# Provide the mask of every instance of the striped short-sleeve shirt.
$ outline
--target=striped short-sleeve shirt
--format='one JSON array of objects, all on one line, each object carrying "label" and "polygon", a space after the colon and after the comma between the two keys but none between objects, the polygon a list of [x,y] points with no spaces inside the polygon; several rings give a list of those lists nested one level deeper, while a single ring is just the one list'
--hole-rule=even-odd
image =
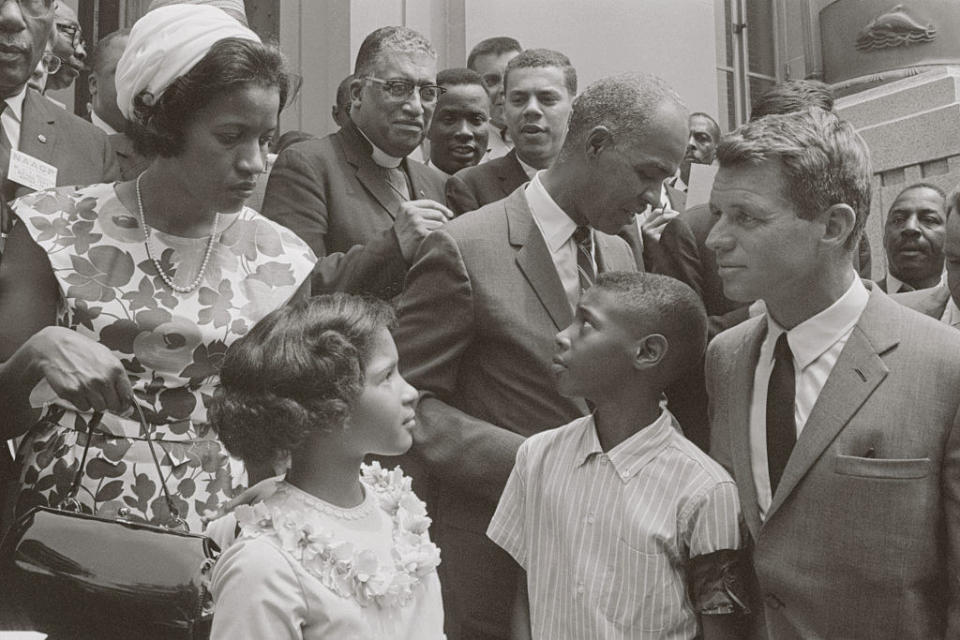
[{"label": "striped short-sleeve shirt", "polygon": [[533,436],[523,444],[487,534],[527,571],[533,637],[552,640],[683,639],[696,637],[698,622],[687,593],[686,567],[690,558],[725,549],[741,548],[738,493],[731,477],[714,461],[682,436],[666,409],[656,421],[605,453],[600,446],[592,415]]}]

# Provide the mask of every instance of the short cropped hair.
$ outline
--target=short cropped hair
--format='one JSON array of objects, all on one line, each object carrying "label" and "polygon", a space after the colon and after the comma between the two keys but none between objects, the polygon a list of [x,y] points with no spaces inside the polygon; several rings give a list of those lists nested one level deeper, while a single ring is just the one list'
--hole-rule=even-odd
[{"label": "short cropped hair", "polygon": [[834,99],[832,90],[827,84],[814,80],[794,80],[780,83],[761,95],[752,105],[750,120],[752,121],[768,115],[781,115],[806,110],[810,108],[817,108],[827,111],[833,111]]},{"label": "short cropped hair", "polygon": [[655,332],[664,335],[668,343],[667,353],[663,364],[667,365],[661,381],[664,387],[701,365],[707,342],[708,319],[703,303],[697,295],[688,285],[674,278],[652,273],[614,271],[599,274],[593,287],[614,294],[619,314],[631,320],[637,339]]},{"label": "short cropped hair", "polygon": [[931,183],[923,182],[919,182],[910,185],[902,189],[893,200],[899,199],[904,194],[909,191],[923,188],[931,190],[937,193],[942,198],[946,200],[947,196],[946,192],[939,187]]},{"label": "short cropped hair", "polygon": [[565,86],[570,96],[575,96],[577,91],[577,73],[571,62],[567,56],[557,51],[546,49],[527,49],[509,61],[504,72],[504,87],[506,88],[510,71],[519,68],[534,68],[555,67],[560,69],[563,73]]},{"label": "short cropped hair", "polygon": [[281,111],[298,87],[298,82],[288,73],[284,57],[276,46],[238,38],[226,38],[215,43],[195,66],[172,83],[153,104],[146,104],[141,94],[134,98],[134,117],[128,130],[137,152],[146,156],[174,157],[182,153],[184,145],[184,132],[196,113],[218,96],[250,84],[279,89]]},{"label": "short cropped hair", "polygon": [[[103,73],[107,60],[106,54],[114,41],[121,38],[128,38],[130,34],[130,29],[126,28],[114,31],[101,38],[96,44],[90,56],[90,67],[94,73],[99,74]],[[118,61],[120,56],[117,56],[114,62]]]},{"label": "short cropped hair", "polygon": [[719,142],[721,135],[721,130],[718,123],[716,121],[712,116],[704,112],[694,112],[689,115],[688,120],[691,120],[696,117],[706,119],[710,122],[712,131],[711,132],[714,142]]},{"label": "short cropped hair", "polygon": [[485,88],[482,77],[474,70],[467,68],[451,68],[438,71],[436,84],[443,87],[461,85],[476,85]]},{"label": "short cropped hair", "polygon": [[605,126],[617,141],[635,142],[643,137],[646,132],[651,117],[664,102],[672,102],[685,112],[686,108],[678,94],[657,76],[644,73],[628,73],[602,79],[589,86],[573,103],[567,135],[560,153],[560,159],[568,157],[581,147],[590,131],[598,126]]},{"label": "short cropped hair", "polygon": [[243,337],[232,344],[226,353],[221,367],[219,388],[209,409],[209,420],[229,452],[249,463],[271,463],[283,459],[313,433],[342,429],[354,403],[361,394],[365,383],[364,373],[376,335],[381,328],[391,328],[395,322],[394,313],[386,302],[339,293],[315,297],[279,308],[263,318]]},{"label": "short cropped hair", "polygon": [[417,31],[403,26],[388,26],[377,29],[369,34],[362,43],[357,54],[354,71],[354,76],[358,78],[370,75],[373,71],[381,56],[388,52],[403,54],[424,54],[436,60],[438,54],[427,39]]},{"label": "short cropped hair", "polygon": [[809,219],[836,204],[847,204],[856,212],[856,224],[845,245],[849,251],[856,247],[870,209],[870,179],[872,171],[868,149],[851,124],[824,110],[814,108],[801,112],[783,115],[771,115],[745,124],[723,138],[717,148],[717,157],[720,167],[759,166],[772,161],[779,161],[786,186],[786,196],[795,207],[800,218]]},{"label": "short cropped hair", "polygon": [[515,51],[519,53],[524,50],[518,41],[511,37],[501,36],[485,39],[476,44],[470,52],[467,59],[467,67],[475,70],[474,63],[477,57],[490,54],[498,56],[504,53]]}]

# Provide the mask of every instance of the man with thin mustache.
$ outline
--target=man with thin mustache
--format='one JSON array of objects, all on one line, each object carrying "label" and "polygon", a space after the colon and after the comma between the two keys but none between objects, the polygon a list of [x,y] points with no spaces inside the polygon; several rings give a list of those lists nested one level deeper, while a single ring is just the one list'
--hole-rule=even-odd
[{"label": "man with thin mustache", "polygon": [[354,73],[350,85],[351,106],[348,119],[340,130],[326,137],[297,142],[280,153],[269,177],[261,213],[291,229],[310,245],[322,262],[313,280],[314,292],[337,290],[368,293],[388,299],[399,293],[409,264],[422,239],[453,215],[442,203],[445,174],[408,157],[423,140],[442,89],[436,85],[436,51],[422,35],[407,27],[383,27],[369,34],[358,51]]},{"label": "man with thin mustache", "polygon": [[918,183],[905,188],[895,199],[888,213],[884,229],[884,248],[887,256],[888,274],[877,283],[884,292],[895,293],[932,288],[940,284],[944,274],[945,204],[945,194],[938,186],[925,183]]}]

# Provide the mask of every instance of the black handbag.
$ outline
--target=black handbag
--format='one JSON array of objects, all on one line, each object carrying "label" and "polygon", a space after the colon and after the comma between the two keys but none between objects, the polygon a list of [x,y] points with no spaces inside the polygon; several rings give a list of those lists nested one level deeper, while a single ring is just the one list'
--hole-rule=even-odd
[{"label": "black handbag", "polygon": [[0,583],[4,599],[10,599],[17,612],[28,619],[30,628],[48,633],[53,638],[143,639],[152,638],[195,640],[209,637],[212,618],[212,597],[208,589],[210,574],[220,549],[210,538],[174,529],[185,527],[168,493],[146,421],[135,403],[143,431],[159,473],[160,482],[172,517],[171,528],[118,519],[108,519],[78,512],[80,504],[75,501],[92,436],[103,414],[94,414],[88,426],[86,444],[71,488],[59,508],[35,507],[18,519],[0,544]]}]

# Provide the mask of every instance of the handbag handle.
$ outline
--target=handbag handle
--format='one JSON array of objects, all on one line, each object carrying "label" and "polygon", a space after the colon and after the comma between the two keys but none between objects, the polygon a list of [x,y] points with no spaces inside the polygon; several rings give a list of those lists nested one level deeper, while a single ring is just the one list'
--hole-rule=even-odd
[{"label": "handbag handle", "polygon": [[[169,524],[165,525],[169,530],[190,531],[187,523],[182,517],[171,497],[167,487],[159,460],[156,454],[151,433],[139,402],[134,399],[133,404],[142,430],[153,460],[158,472],[158,477],[171,518]],[[68,492],[58,505],[58,509],[77,512],[81,511],[80,502],[75,498],[79,491],[80,484],[88,453],[94,432],[100,425],[103,415],[102,410],[94,413],[87,425],[86,440],[80,462]]]}]

